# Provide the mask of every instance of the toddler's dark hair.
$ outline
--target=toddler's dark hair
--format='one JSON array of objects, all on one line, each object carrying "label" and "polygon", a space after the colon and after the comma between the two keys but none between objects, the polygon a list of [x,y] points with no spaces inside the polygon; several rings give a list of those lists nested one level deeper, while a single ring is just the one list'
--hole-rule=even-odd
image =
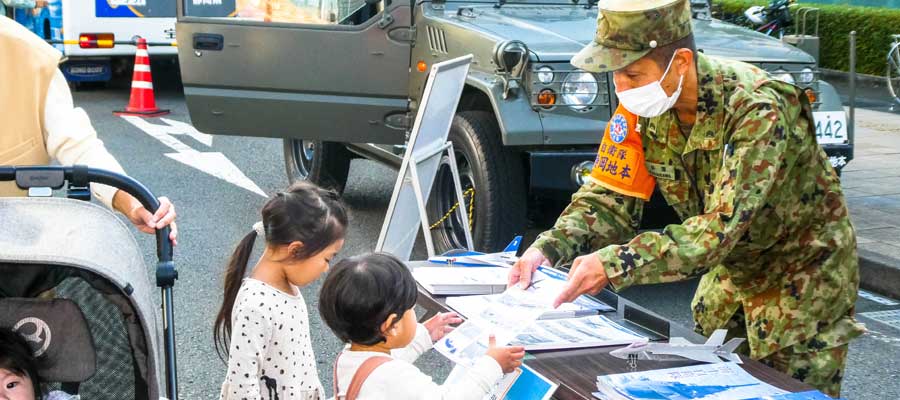
[{"label": "toddler's dark hair", "polygon": [[[348,223],[348,215],[336,191],[324,189],[307,182],[299,182],[289,187],[285,192],[278,193],[269,199],[261,211],[266,243],[272,245],[286,245],[300,240],[304,245],[293,257],[299,260],[310,258],[344,237]],[[233,306],[246,272],[257,234],[252,228],[237,246],[229,262],[224,281],[224,300],[215,321],[213,335],[216,349],[221,358],[227,354],[232,329],[231,324]]]},{"label": "toddler's dark hair", "polygon": [[40,361],[34,356],[31,348],[24,337],[8,328],[0,328],[0,369],[5,369],[20,377],[28,377],[31,381],[35,395],[40,398],[42,394],[42,381],[38,373],[40,366]]},{"label": "toddler's dark hair", "polygon": [[397,314],[397,323],[404,313],[415,306],[418,292],[416,283],[410,271],[398,258],[386,253],[373,253],[345,259],[332,268],[325,279],[319,295],[319,310],[321,317],[338,338],[345,343],[350,342],[363,345],[373,345],[386,341],[380,327],[391,314]]}]

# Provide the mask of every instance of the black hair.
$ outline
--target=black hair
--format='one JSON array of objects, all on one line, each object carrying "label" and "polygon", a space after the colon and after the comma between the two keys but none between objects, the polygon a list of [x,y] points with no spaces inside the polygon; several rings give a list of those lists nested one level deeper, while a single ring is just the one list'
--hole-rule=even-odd
[{"label": "black hair", "polygon": [[[686,36],[673,42],[653,49],[648,53],[646,57],[655,62],[659,66],[661,70],[665,70],[677,50],[685,48],[691,50],[696,55],[696,46],[693,33],[691,33]],[[694,62],[696,62],[696,56],[694,58]]]},{"label": "black hair", "polygon": [[415,306],[418,293],[416,283],[409,269],[395,256],[385,253],[371,253],[360,256],[344,259],[331,269],[324,281],[319,296],[319,310],[321,317],[338,338],[345,343],[350,342],[362,345],[375,345],[386,340],[380,326],[393,314],[397,314],[394,325],[402,318],[403,314]]},{"label": "black hair", "polygon": [[40,398],[42,394],[42,381],[38,373],[41,361],[33,355],[33,350],[23,336],[8,328],[0,328],[0,369],[5,369],[20,377],[28,377],[31,381],[36,398]]},{"label": "black hair", "polygon": [[[298,182],[283,192],[278,193],[267,201],[261,212],[266,244],[271,245],[287,245],[296,241],[302,242],[303,246],[291,256],[298,260],[307,259],[319,253],[345,236],[348,218],[345,207],[335,191],[324,189],[307,182]],[[249,260],[257,234],[254,228],[240,241],[230,259],[224,280],[224,299],[215,321],[213,334],[216,350],[222,360],[227,353],[232,329],[231,324],[233,306],[243,280],[246,274]]]}]

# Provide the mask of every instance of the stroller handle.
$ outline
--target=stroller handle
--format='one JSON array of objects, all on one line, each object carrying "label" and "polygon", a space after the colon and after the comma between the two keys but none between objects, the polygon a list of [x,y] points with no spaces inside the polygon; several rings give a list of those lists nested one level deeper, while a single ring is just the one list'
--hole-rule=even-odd
[{"label": "stroller handle", "polygon": [[[103,184],[122,190],[136,198],[150,213],[155,213],[161,204],[147,187],[131,177],[107,170],[91,168],[81,165],[73,166],[0,166],[0,181],[15,181],[17,186],[22,189],[45,187],[55,190],[61,189],[68,180],[71,197],[82,197],[72,193],[71,189],[84,189],[91,183]],[[173,248],[169,238],[170,230],[169,226],[156,230],[156,237],[158,262],[156,272],[157,286],[162,289],[162,304],[163,312],[166,377],[166,389],[167,399],[178,400],[177,370],[175,342],[173,287],[178,274],[173,259]]]},{"label": "stroller handle", "polygon": [[[156,212],[160,205],[158,200],[146,186],[131,177],[107,170],[91,168],[81,165],[74,166],[0,166],[0,181],[16,181],[17,186],[22,189],[33,187],[49,186],[53,189],[61,189],[64,181],[77,186],[86,186],[90,183],[104,184],[122,190],[136,198],[144,207],[152,213]],[[157,285],[161,287],[172,287],[177,276],[173,260],[173,248],[169,238],[170,226],[156,230],[157,254],[159,263],[157,269]]]}]

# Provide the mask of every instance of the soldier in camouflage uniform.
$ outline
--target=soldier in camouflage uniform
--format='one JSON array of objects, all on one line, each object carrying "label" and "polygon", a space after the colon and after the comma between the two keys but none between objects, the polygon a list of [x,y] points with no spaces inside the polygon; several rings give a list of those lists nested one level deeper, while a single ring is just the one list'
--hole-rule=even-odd
[{"label": "soldier in camouflage uniform", "polygon": [[[731,336],[747,336],[750,356],[834,396],[838,396],[849,342],[865,330],[852,316],[859,283],[855,236],[838,177],[816,141],[810,103],[800,88],[776,79],[752,65],[707,56],[694,50],[688,0],[612,0],[600,3],[596,40],[571,60],[576,67],[595,72],[614,71],[617,93],[625,108],[641,116],[628,135],[639,135],[646,176],[635,179],[651,179],[683,221],[660,232],[637,233],[643,202],[650,195],[636,196],[609,183],[589,178],[551,229],[541,234],[512,270],[509,284],[529,282],[533,270],[540,264],[562,265],[572,263],[568,285],[556,304],[586,293],[596,293],[609,283],[616,291],[634,285],[679,281],[702,274],[692,305],[697,331],[707,336],[719,328],[729,328]],[[663,97],[678,97],[658,111],[622,94],[639,86],[646,97],[653,93],[642,86],[659,81]]]}]

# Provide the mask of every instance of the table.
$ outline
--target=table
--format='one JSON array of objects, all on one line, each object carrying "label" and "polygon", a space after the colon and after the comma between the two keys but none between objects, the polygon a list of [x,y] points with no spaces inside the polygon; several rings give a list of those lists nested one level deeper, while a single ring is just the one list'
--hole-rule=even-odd
[{"label": "table", "polygon": [[[700,364],[691,360],[662,362],[656,361],[638,361],[636,370],[629,369],[626,361],[612,356],[608,352],[624,346],[605,347],[571,350],[528,352],[535,357],[524,361],[529,367],[560,385],[553,398],[564,400],[595,400],[591,393],[596,392],[596,377],[602,375],[669,368]],[[608,290],[605,290],[595,297],[617,309],[614,317],[611,312],[604,315],[657,339],[663,339],[671,337],[682,337],[694,343],[703,343],[707,339],[692,330],[672,323],[664,318],[629,301]],[[742,355],[742,368],[755,377],[772,385],[791,392],[800,392],[815,389],[810,386],[794,379],[759,362]],[[444,296],[434,296],[420,286],[417,304],[427,310],[427,314],[421,317],[422,322],[437,313],[451,311],[446,304]],[[411,268],[430,265],[426,262],[410,262],[406,264]]]}]

